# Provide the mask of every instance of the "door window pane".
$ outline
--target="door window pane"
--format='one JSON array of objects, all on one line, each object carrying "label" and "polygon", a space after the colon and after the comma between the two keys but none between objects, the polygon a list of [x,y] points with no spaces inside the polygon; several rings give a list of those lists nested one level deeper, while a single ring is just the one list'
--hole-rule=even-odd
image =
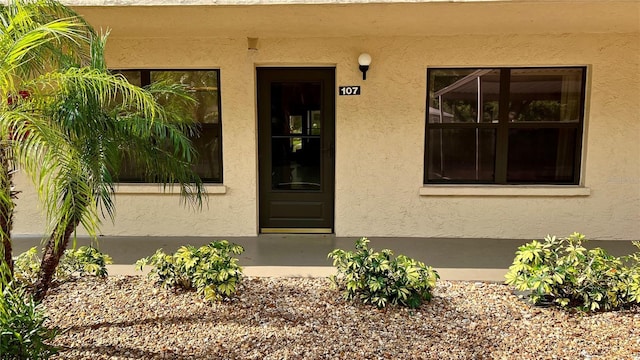
[{"label": "door window pane", "polygon": [[321,114],[320,110],[311,110],[308,115],[309,123],[309,127],[308,125],[310,135],[320,135],[321,133],[321,125],[322,121]]},{"label": "door window pane", "polygon": [[303,120],[302,116],[298,115],[294,115],[296,116],[289,116],[289,133],[292,134],[296,134],[300,135],[304,133],[303,132],[302,126]]},{"label": "door window pane", "polygon": [[320,135],[321,114],[320,113],[320,98],[321,84],[318,82],[275,82],[271,84],[271,127],[273,136],[292,135]]},{"label": "door window pane", "polygon": [[295,137],[278,137],[272,139],[272,190],[320,190],[321,183],[320,178],[320,137],[311,138]]},{"label": "door window pane", "polygon": [[271,86],[271,139],[272,151],[271,155],[272,165],[272,190],[312,190],[319,191],[321,187],[320,175],[321,157],[321,115],[320,108],[321,84],[317,82],[273,82]]}]

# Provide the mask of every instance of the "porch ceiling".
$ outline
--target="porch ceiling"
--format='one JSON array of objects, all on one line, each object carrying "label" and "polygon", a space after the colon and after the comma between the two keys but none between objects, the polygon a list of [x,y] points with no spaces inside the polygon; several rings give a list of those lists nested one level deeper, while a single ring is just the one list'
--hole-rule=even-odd
[{"label": "porch ceiling", "polygon": [[535,0],[441,2],[443,1],[346,3],[340,2],[283,4],[282,2],[267,5],[265,0],[249,5],[193,5],[201,1],[187,1],[187,5],[175,5],[185,1],[174,1],[164,2],[173,5],[157,5],[153,1],[138,5],[121,6],[122,1],[106,1],[103,6],[82,6],[90,1],[66,1],[97,28],[112,29],[112,37],[263,37],[289,38],[306,37],[408,36],[430,36],[472,34],[551,34],[574,33],[640,33],[640,1],[609,1],[593,0],[543,1]]}]

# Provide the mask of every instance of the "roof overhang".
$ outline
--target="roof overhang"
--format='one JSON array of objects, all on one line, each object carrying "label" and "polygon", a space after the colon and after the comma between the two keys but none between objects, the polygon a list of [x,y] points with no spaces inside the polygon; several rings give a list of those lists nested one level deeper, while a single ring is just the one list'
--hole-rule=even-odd
[{"label": "roof overhang", "polygon": [[522,0],[429,1],[299,0],[280,1],[248,0],[68,0],[63,2],[73,7],[98,29],[112,29],[112,37],[164,38],[169,37],[279,37],[283,38],[310,37],[404,36],[440,36],[470,34],[557,34],[580,33],[640,33],[640,1],[565,0],[561,1]]}]

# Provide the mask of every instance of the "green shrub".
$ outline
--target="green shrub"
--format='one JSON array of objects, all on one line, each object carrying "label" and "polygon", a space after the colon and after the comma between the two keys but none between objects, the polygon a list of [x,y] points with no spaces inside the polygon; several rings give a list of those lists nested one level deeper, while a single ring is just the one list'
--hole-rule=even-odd
[{"label": "green shrub", "polygon": [[14,280],[24,285],[31,285],[35,283],[41,264],[41,260],[38,255],[38,251],[36,247],[32,247],[27,251],[20,254],[14,259]]},{"label": "green shrub", "polygon": [[342,290],[346,300],[358,299],[364,303],[372,304],[382,309],[389,304],[407,306],[413,308],[420,306],[422,302],[431,300],[432,296],[431,292],[439,276],[437,272],[423,263],[402,255],[393,258],[393,252],[387,248],[379,252],[375,252],[368,247],[369,240],[365,237],[356,241],[355,252],[338,249],[333,250],[328,256],[333,259],[333,266],[337,267],[338,273],[330,278],[335,287]]},{"label": "green shrub", "polygon": [[24,287],[15,287],[10,284],[2,290],[2,298],[0,298],[0,355],[3,360],[24,359],[46,359],[58,352],[56,348],[48,344],[57,334],[56,330],[46,328],[44,324],[46,317],[40,305],[35,303]]},{"label": "green shrub", "polygon": [[[640,252],[636,252],[623,258],[627,264],[627,270],[628,270],[626,283],[627,287],[627,292],[629,297],[628,301],[633,303],[640,304]],[[640,250],[640,242],[637,241],[632,243]]]},{"label": "green shrub", "polygon": [[208,301],[220,300],[226,297],[230,297],[235,294],[242,278],[242,269],[237,263],[238,259],[232,258],[230,254],[241,254],[244,250],[241,246],[221,240],[197,248],[189,245],[180,247],[173,255],[165,254],[160,248],[154,255],[138,260],[136,266],[138,270],[142,270],[145,265],[153,266],[149,274],[150,278],[156,279],[156,283],[165,288],[171,288],[194,289]]},{"label": "green shrub", "polygon": [[[536,304],[549,300],[562,307],[578,308],[585,311],[610,310],[640,302],[640,256],[636,253],[627,256],[617,257],[611,255],[601,248],[587,249],[581,245],[585,240],[584,234],[575,233],[563,239],[548,235],[542,242],[533,241],[524,245],[519,248],[506,276],[506,283],[521,291],[531,291],[530,300]],[[640,248],[640,244],[634,244]]]},{"label": "green shrub", "polygon": [[61,259],[57,275],[58,279],[63,279],[64,277],[77,276],[81,277],[86,276],[106,277],[109,274],[105,265],[112,264],[112,258],[108,255],[102,253],[94,247],[86,246],[81,246],[76,250],[70,249],[65,251],[64,255]]},{"label": "green shrub", "polygon": [[[111,264],[112,260],[110,256],[102,253],[94,247],[86,246],[82,246],[77,249],[67,249],[61,259],[54,275],[54,281],[59,282],[63,282],[68,280],[73,277],[93,276],[104,277],[108,275],[106,265]],[[16,281],[28,286],[34,284],[37,279],[38,273],[40,269],[41,262],[36,246],[18,256],[14,262],[14,277]]]}]

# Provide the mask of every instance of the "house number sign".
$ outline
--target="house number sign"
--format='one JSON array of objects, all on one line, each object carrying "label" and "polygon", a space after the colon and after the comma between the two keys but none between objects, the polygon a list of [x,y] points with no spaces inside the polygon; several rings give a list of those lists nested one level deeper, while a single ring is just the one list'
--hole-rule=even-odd
[{"label": "house number sign", "polygon": [[339,86],[339,95],[342,96],[347,96],[360,95],[360,90],[361,92],[360,86]]}]

